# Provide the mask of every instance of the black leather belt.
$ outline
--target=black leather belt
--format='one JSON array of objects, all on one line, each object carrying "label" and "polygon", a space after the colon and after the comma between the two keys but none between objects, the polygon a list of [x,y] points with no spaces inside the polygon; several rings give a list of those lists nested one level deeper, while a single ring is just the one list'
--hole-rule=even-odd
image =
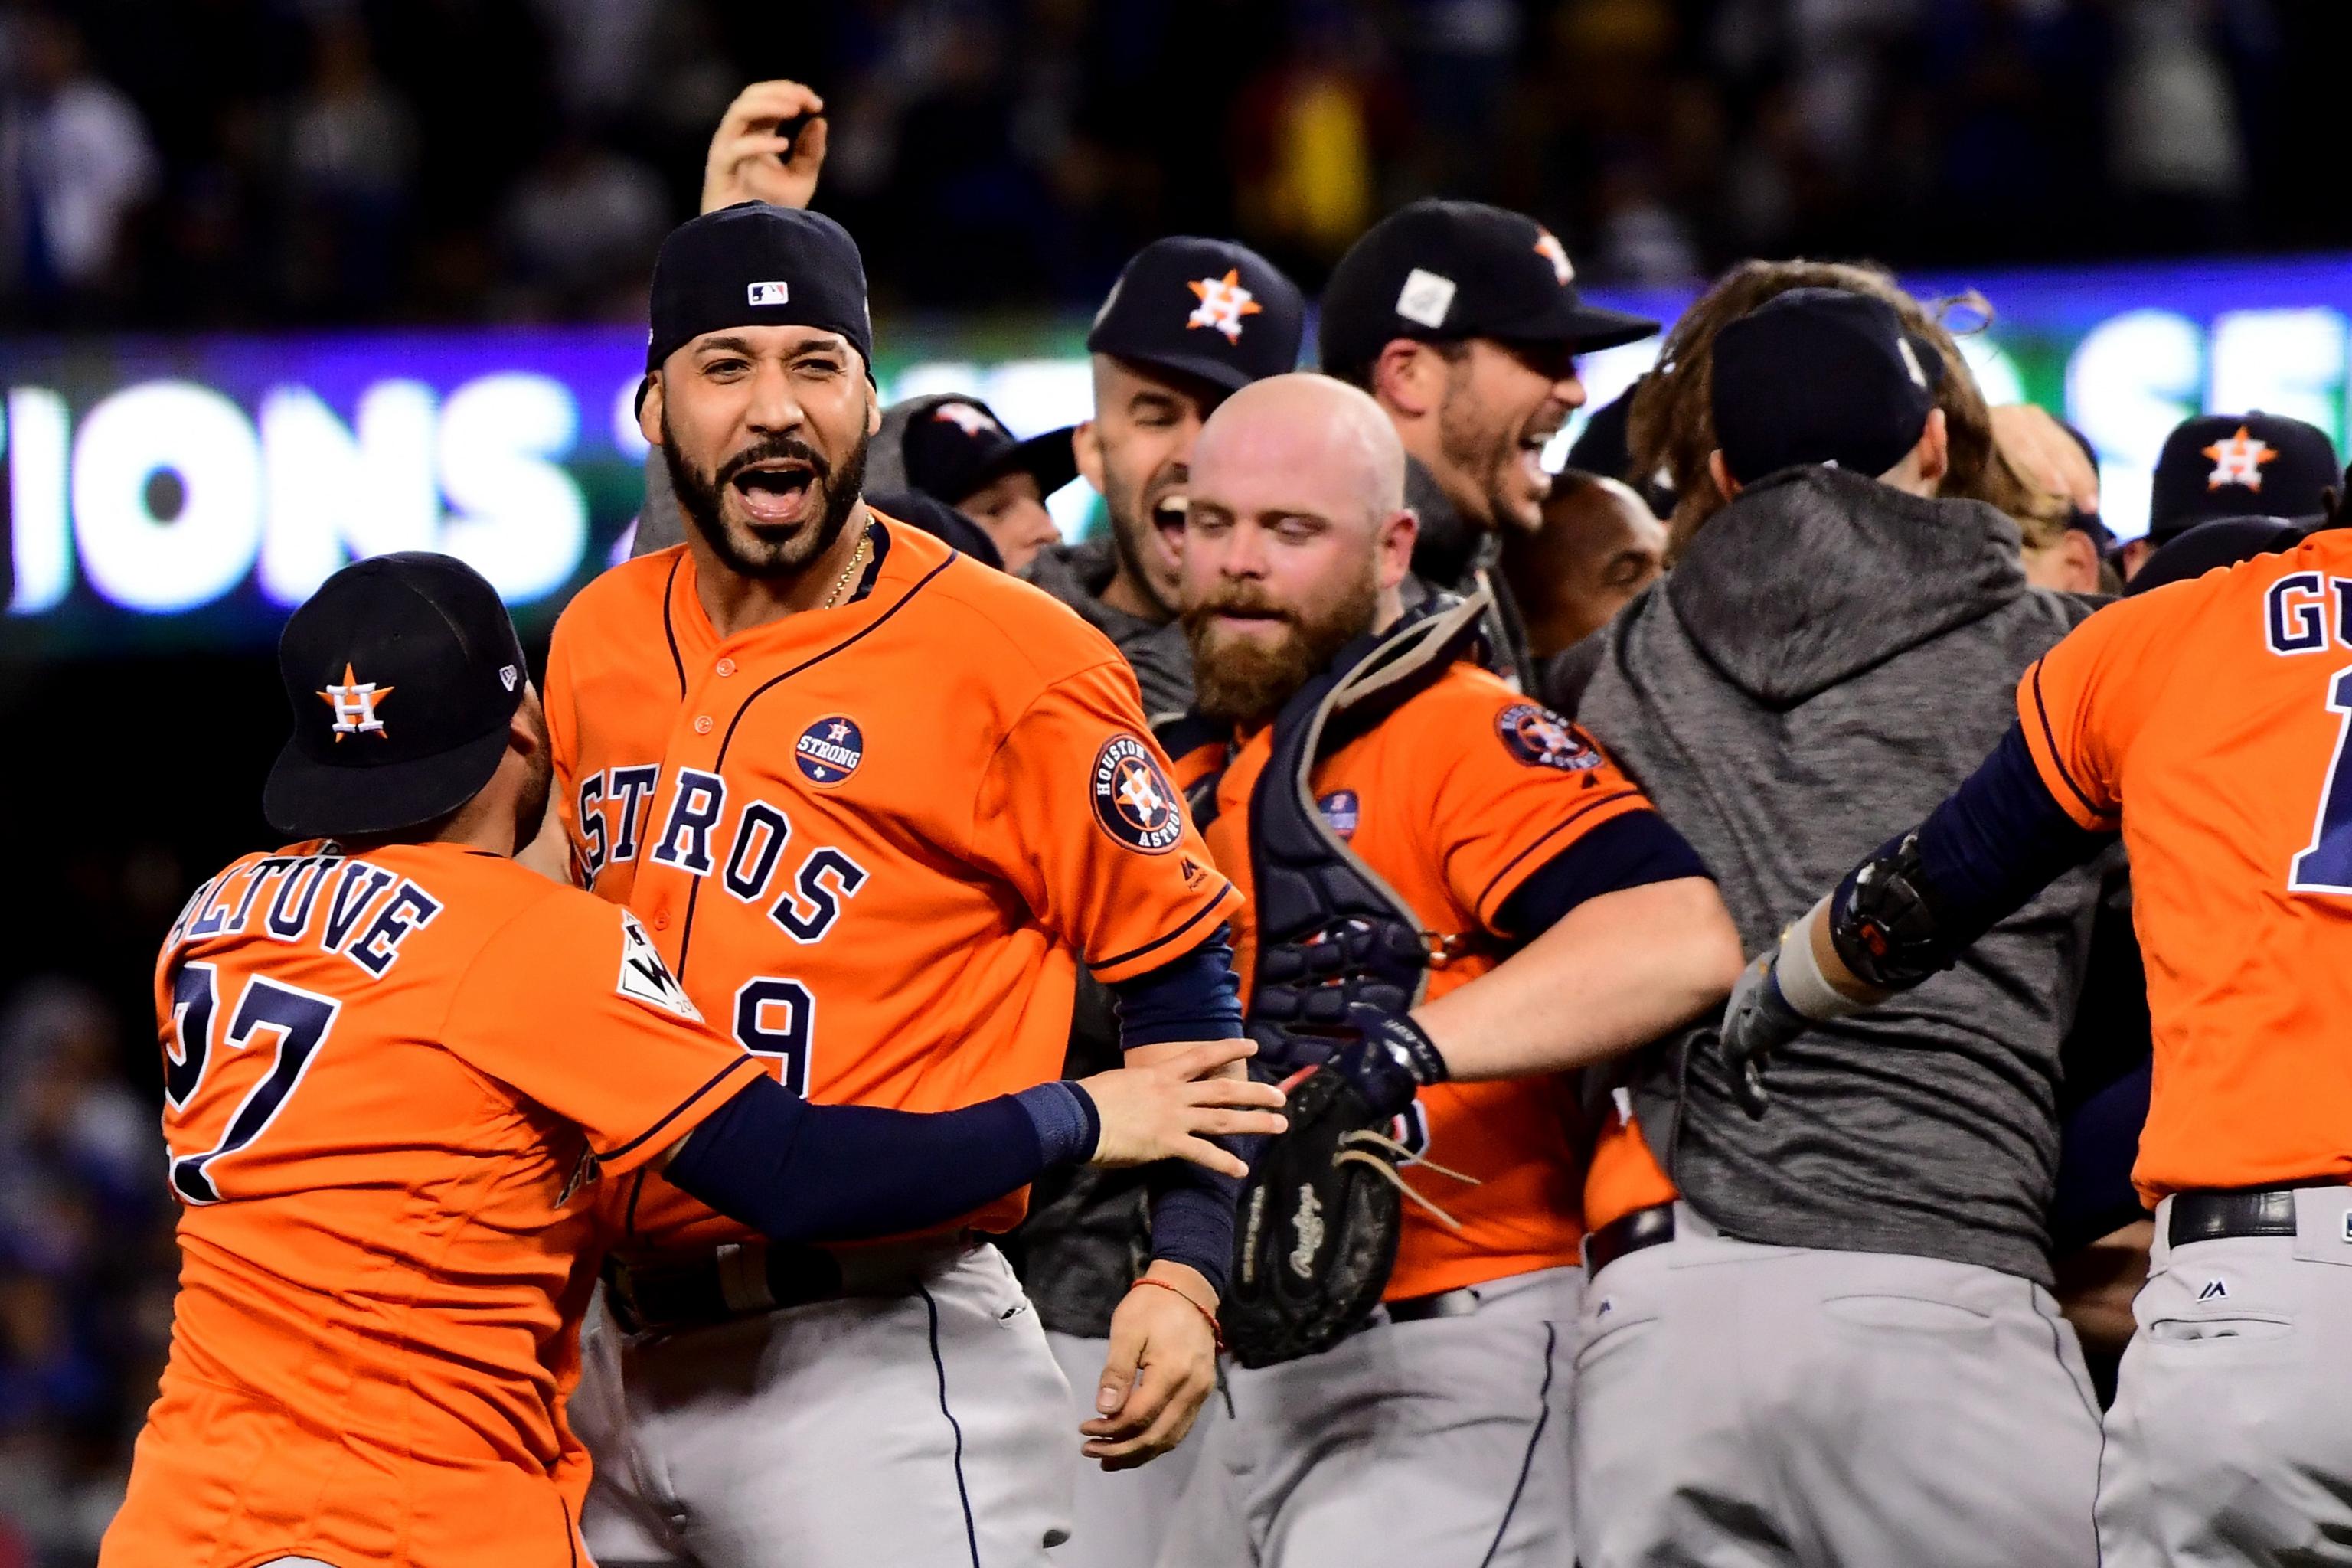
[{"label": "black leather belt", "polygon": [[929,1274],[972,1247],[971,1237],[956,1237],[873,1247],[835,1249],[814,1246],[725,1245],[703,1254],[626,1262],[608,1258],[604,1269],[608,1305],[620,1327],[634,1333],[709,1326],[765,1312],[848,1298],[910,1295]]},{"label": "black leather belt", "polygon": [[2294,1237],[2297,1234],[2295,1189],[2223,1191],[2189,1191],[2172,1194],[2167,1237],[2172,1247],[2215,1239],[2263,1237]]},{"label": "black leather belt", "polygon": [[1440,1292],[1383,1303],[1383,1310],[1391,1323],[1407,1323],[1471,1316],[1478,1310],[1481,1298],[1476,1287],[1465,1287]]},{"label": "black leather belt", "polygon": [[1625,1256],[1674,1240],[1675,1233],[1674,1205],[1667,1203],[1635,1210],[1593,1231],[1585,1237],[1584,1249],[1588,1279],[1595,1277],[1611,1263]]}]

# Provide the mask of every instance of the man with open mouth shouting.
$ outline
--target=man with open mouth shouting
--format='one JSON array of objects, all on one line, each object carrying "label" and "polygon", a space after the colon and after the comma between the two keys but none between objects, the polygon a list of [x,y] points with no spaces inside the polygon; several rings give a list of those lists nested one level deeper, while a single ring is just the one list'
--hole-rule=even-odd
[{"label": "man with open mouth shouting", "polygon": [[1551,481],[1540,454],[1586,397],[1574,356],[1641,340],[1658,331],[1657,322],[1582,302],[1561,241],[1529,216],[1474,202],[1423,200],[1402,207],[1361,236],[1337,264],[1326,290],[1318,334],[1322,370],[1370,392],[1389,416],[1408,454],[1406,501],[1421,521],[1408,603],[1418,601],[1420,585],[1470,593],[1484,582],[1498,601],[1489,631],[1507,674],[1533,692],[1534,672],[1515,603],[1496,567],[1500,534],[1539,530]]},{"label": "man with open mouth shouting", "polygon": [[[1081,966],[1116,996],[1118,1046],[1145,1062],[1185,1041],[1239,1036],[1225,922],[1235,902],[1170,784],[1127,664],[1105,637],[1044,595],[866,505],[861,481],[878,416],[862,261],[850,235],[822,215],[747,202],[706,214],[671,234],[656,263],[641,431],[665,452],[686,542],[633,559],[589,584],[563,613],[549,657],[546,702],[558,817],[537,848],[595,893],[633,911],[691,1000],[793,1092],[824,1103],[947,1110],[1058,1077]],[[1020,1219],[1023,1193],[879,1247],[766,1246],[657,1175],[612,1184],[613,1265],[585,1330],[572,1423],[595,1458],[583,1534],[604,1568],[826,1568],[880,1563],[1036,1565],[1066,1536],[1078,1458],[1137,1465],[1176,1446],[1214,1384],[1214,1314],[1231,1258],[1234,1168],[1192,1179],[1149,1166],[1152,1255],[1118,1311],[1124,1331],[1085,1374],[1090,1422],[1081,1422],[1032,1305],[991,1240]]]},{"label": "man with open mouth shouting", "polygon": [[1046,549],[1030,568],[1030,578],[1112,638],[1134,667],[1150,715],[1183,712],[1192,705],[1191,656],[1174,619],[1178,542],[1182,535],[1190,450],[1203,421],[1225,397],[1246,384],[1295,368],[1303,335],[1304,305],[1297,287],[1262,256],[1232,241],[1171,236],[1144,247],[1126,265],[1088,331],[1096,413],[1071,432],[1080,471],[1102,497],[1111,527],[1108,540]]}]

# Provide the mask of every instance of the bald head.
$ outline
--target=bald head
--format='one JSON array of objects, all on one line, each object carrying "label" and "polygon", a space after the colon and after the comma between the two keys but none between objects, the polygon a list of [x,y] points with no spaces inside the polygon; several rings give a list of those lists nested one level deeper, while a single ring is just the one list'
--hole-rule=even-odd
[{"label": "bald head", "polygon": [[1196,446],[1192,466],[1193,497],[1196,504],[1206,482],[1213,490],[1244,487],[1253,500],[1337,517],[1351,511],[1370,520],[1384,518],[1403,507],[1404,452],[1391,423],[1371,396],[1348,384],[1313,373],[1292,373],[1260,380],[1234,393],[1206,421]]},{"label": "bald head", "polygon": [[1417,524],[1403,504],[1404,453],[1390,419],[1361,390],[1322,375],[1292,373],[1255,383],[1232,395],[1209,418],[1193,447],[1181,570],[1180,609],[1193,647],[1202,710],[1246,723],[1262,721],[1345,644],[1401,614],[1397,590],[1409,566]]}]

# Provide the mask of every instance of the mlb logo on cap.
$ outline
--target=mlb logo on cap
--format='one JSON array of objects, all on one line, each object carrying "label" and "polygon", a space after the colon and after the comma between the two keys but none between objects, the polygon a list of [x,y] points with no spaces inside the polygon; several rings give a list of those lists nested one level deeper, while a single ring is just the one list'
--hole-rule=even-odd
[{"label": "mlb logo on cap", "polygon": [[789,301],[789,287],[784,281],[751,282],[748,286],[748,303],[753,306],[782,306]]}]

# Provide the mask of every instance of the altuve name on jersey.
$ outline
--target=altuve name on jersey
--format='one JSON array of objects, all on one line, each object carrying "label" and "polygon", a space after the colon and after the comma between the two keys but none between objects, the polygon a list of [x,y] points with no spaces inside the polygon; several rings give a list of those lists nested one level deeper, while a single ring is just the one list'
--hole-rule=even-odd
[{"label": "altuve name on jersey", "polygon": [[380,978],[397,962],[404,940],[436,919],[444,905],[415,881],[334,848],[305,856],[273,856],[235,865],[196,889],[167,934],[167,948],[226,934],[256,934],[281,942],[313,942],[325,952],[342,953],[372,978]]}]

